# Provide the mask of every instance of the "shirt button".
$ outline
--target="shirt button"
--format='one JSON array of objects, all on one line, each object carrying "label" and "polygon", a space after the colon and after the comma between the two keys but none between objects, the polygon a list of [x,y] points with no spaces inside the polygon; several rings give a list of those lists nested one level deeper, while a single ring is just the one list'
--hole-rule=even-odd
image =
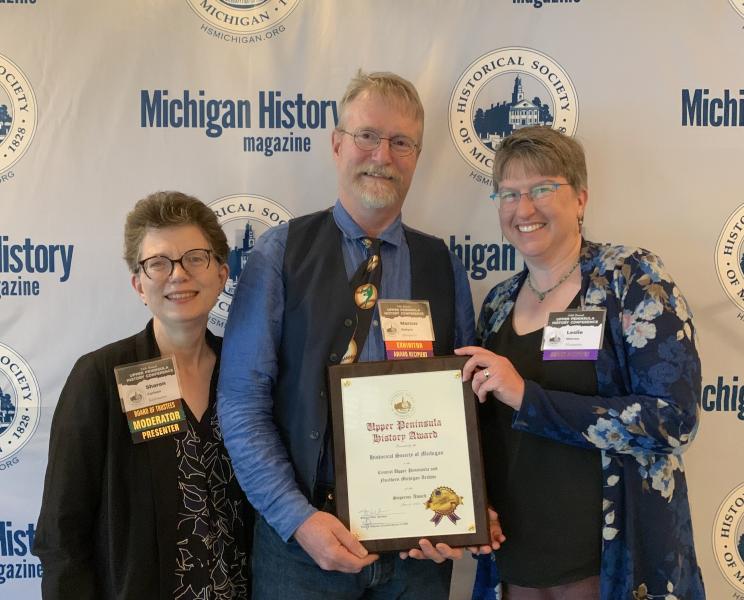
[{"label": "shirt button", "polygon": [[375,319],[374,321],[373,319],[373,324],[375,327],[379,326],[379,321]]},{"label": "shirt button", "polygon": [[353,322],[351,319],[347,318],[346,320],[345,318],[344,325],[347,327],[351,327],[353,323]]},{"label": "shirt button", "polygon": [[336,353],[332,353],[329,358],[331,362],[338,362],[339,358],[337,354]]},{"label": "shirt button", "polygon": [[315,440],[317,440],[319,437],[319,432],[314,430],[310,432],[310,439]]},{"label": "shirt button", "polygon": [[325,397],[325,393],[322,389],[320,392],[320,396],[321,398]]}]

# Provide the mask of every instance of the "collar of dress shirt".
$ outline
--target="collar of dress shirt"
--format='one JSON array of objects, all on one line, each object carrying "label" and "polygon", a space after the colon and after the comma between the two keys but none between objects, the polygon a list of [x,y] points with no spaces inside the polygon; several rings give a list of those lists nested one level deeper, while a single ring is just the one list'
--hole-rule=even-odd
[{"label": "collar of dress shirt", "polygon": [[[360,239],[368,236],[362,229],[353,219],[338,199],[333,209],[334,220],[339,228],[348,239]],[[398,247],[403,242],[403,230],[401,216],[399,214],[395,221],[379,236],[380,240]]]}]

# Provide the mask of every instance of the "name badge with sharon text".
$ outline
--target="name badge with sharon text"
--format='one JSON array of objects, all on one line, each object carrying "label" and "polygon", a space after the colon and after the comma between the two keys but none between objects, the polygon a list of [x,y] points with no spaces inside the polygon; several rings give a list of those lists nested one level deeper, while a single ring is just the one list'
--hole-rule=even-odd
[{"label": "name badge with sharon text", "polygon": [[114,370],[122,409],[125,414],[134,443],[152,440],[177,433],[186,429],[186,420],[178,376],[175,356],[166,357],[118,366]]}]

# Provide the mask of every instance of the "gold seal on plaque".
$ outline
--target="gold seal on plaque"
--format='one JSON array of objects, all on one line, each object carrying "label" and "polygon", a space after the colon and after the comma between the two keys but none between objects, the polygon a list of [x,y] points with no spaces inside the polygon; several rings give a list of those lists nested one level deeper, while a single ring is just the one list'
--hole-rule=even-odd
[{"label": "gold seal on plaque", "polygon": [[437,526],[443,517],[447,517],[454,524],[461,518],[455,514],[456,507],[463,504],[463,498],[456,493],[453,489],[445,486],[441,486],[434,489],[429,498],[425,504],[426,508],[431,510],[435,513],[431,520]]},{"label": "gold seal on plaque", "polygon": [[414,405],[414,397],[408,391],[399,391],[394,394],[390,400],[392,409],[395,414],[402,417],[409,416],[413,413]]}]

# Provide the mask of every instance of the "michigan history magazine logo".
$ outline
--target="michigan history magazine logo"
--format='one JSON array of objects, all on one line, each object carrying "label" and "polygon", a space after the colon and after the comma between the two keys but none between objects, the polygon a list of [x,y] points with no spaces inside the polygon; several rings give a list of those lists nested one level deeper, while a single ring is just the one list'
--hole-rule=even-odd
[{"label": "michigan history magazine logo", "polygon": [[275,37],[284,32],[285,28],[283,22],[295,9],[301,0],[186,0],[191,9],[204,21],[202,30],[209,35],[229,42],[250,44]]},{"label": "michigan history magazine logo", "polygon": [[735,304],[740,311],[744,312],[744,250],[742,246],[744,239],[744,204],[742,204],[729,216],[722,230],[717,242],[715,254],[716,271],[720,282],[729,299]]},{"label": "michigan history magazine logo", "polygon": [[12,177],[12,173],[6,173],[25,153],[29,147],[36,129],[37,117],[37,109],[36,100],[30,82],[18,66],[5,56],[0,55],[0,183]]},{"label": "michigan history magazine logo", "polygon": [[738,12],[740,16],[744,17],[744,0],[729,0],[730,3],[734,9]]},{"label": "michigan history magazine logo", "polygon": [[728,494],[719,507],[715,519],[713,529],[713,549],[717,563],[727,582],[739,592],[744,592],[744,482]]},{"label": "michigan history magazine logo", "polygon": [[[11,585],[15,582],[32,579],[40,579],[43,574],[43,569],[39,560],[31,555],[36,532],[34,523],[26,519],[21,523],[15,523],[1,515],[0,520],[0,586],[6,584]],[[4,599],[11,596],[3,595]],[[10,594],[10,591],[4,593]]]},{"label": "michigan history magazine logo", "polygon": [[28,363],[16,352],[4,344],[0,343],[0,462],[4,463],[21,449],[29,440],[33,434],[38,424],[40,413],[40,396],[38,382]]},{"label": "michigan history magazine logo", "polygon": [[472,169],[471,176],[478,181],[490,185],[494,151],[505,137],[517,129],[535,125],[549,126],[571,136],[575,133],[578,122],[578,98],[573,84],[567,72],[552,58],[532,49],[520,47],[506,47],[482,55],[470,64],[455,85],[449,102],[449,122],[451,137],[459,153]]},{"label": "michigan history magazine logo", "polygon": [[239,278],[248,256],[260,235],[270,228],[286,222],[294,216],[281,205],[263,196],[238,194],[220,198],[207,205],[215,212],[226,235],[230,251],[228,256],[229,276],[224,289],[211,312],[209,320],[210,324],[224,330],[230,306]]}]

